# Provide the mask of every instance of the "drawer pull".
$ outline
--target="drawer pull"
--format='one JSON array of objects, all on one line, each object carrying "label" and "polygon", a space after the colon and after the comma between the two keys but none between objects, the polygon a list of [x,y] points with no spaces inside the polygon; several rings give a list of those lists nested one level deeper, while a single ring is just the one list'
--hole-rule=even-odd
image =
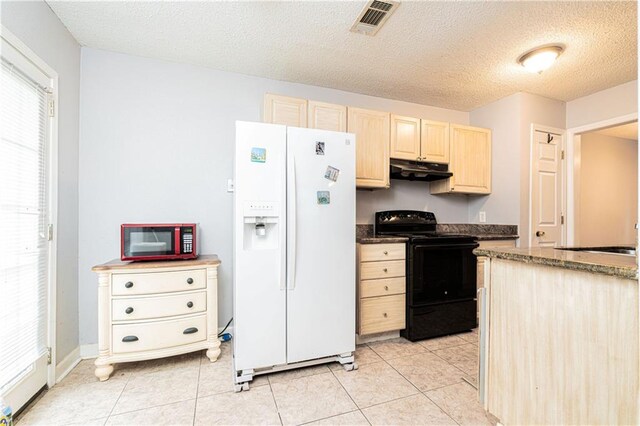
[{"label": "drawer pull", "polygon": [[383,317],[387,318],[388,316],[386,312],[384,314],[383,312]]},{"label": "drawer pull", "polygon": [[122,338],[122,342],[134,342],[139,340],[137,336],[129,335],[131,336],[126,336]]},{"label": "drawer pull", "polygon": [[389,290],[388,286],[385,285],[384,287],[385,291],[388,291]]},{"label": "drawer pull", "polygon": [[134,282],[128,281],[130,282],[125,283],[125,288],[132,288],[134,284],[132,283]]},{"label": "drawer pull", "polygon": [[187,283],[189,284],[193,284],[194,280],[190,277],[187,279]]},{"label": "drawer pull", "polygon": [[191,301],[190,301],[187,303],[187,307],[190,308],[194,307],[193,306],[193,302]]},{"label": "drawer pull", "polygon": [[385,250],[383,253],[385,254],[383,255],[388,255],[388,251]]},{"label": "drawer pull", "polygon": [[127,307],[125,310],[126,315],[127,314],[129,314],[133,313],[134,309],[131,307]]},{"label": "drawer pull", "polygon": [[384,267],[383,272],[387,273],[385,272],[388,272],[388,270],[389,269],[385,268]]},{"label": "drawer pull", "polygon": [[193,334],[198,332],[198,329],[195,327],[189,327],[183,331],[183,334]]}]

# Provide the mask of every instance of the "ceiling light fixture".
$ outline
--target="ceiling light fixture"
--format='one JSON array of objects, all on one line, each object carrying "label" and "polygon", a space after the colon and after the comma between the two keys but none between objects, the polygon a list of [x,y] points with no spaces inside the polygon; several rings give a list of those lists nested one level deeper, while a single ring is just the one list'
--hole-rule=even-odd
[{"label": "ceiling light fixture", "polygon": [[545,46],[539,47],[525,53],[519,57],[518,61],[527,71],[534,73],[541,73],[552,65],[564,50],[563,46],[557,45],[549,45]]}]

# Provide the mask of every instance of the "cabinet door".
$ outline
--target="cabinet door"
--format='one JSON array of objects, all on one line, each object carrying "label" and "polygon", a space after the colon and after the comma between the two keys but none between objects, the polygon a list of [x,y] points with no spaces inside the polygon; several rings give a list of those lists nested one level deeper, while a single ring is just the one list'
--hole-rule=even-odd
[{"label": "cabinet door", "polygon": [[263,122],[268,123],[297,127],[307,127],[307,100],[303,99],[283,96],[270,94],[265,94],[264,101]]},{"label": "cabinet door", "polygon": [[391,114],[390,119],[391,132],[390,141],[390,158],[398,159],[413,160],[413,161],[420,160],[420,119]]},{"label": "cabinet door", "polygon": [[347,110],[346,106],[313,101],[308,101],[308,127],[317,129],[343,132],[347,132]]},{"label": "cabinet door", "polygon": [[389,149],[390,127],[390,117],[389,113],[349,107],[347,124],[348,132],[356,134],[356,186],[362,188],[389,188]]},{"label": "cabinet door", "polygon": [[428,162],[448,164],[450,156],[449,122],[441,122],[426,120],[422,119],[421,124],[420,149],[421,160]]},{"label": "cabinet door", "polygon": [[450,179],[431,182],[431,194],[452,193],[477,194],[490,194],[491,190],[491,131],[487,129],[451,124],[450,129],[450,157],[449,170],[454,174]]}]

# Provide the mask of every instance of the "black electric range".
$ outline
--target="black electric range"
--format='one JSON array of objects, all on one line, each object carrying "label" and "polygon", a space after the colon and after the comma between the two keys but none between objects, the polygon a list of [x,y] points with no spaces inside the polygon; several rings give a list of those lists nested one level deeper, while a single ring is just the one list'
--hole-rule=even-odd
[{"label": "black electric range", "polygon": [[413,341],[462,332],[476,327],[476,257],[472,252],[478,245],[474,236],[436,232],[437,221],[433,212],[404,210],[376,212],[373,232],[378,236],[402,236],[408,238],[406,257],[406,329],[401,331],[401,335],[409,340]]}]

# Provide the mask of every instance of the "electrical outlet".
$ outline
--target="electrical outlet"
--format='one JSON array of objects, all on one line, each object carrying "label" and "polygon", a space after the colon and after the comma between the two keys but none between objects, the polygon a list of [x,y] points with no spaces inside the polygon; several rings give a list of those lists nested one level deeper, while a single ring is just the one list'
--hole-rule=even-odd
[{"label": "electrical outlet", "polygon": [[484,211],[480,211],[479,214],[479,222],[482,223],[486,223],[486,212]]},{"label": "electrical outlet", "polygon": [[227,192],[232,193],[230,192],[234,192],[234,184],[233,179],[228,179],[227,182]]}]

